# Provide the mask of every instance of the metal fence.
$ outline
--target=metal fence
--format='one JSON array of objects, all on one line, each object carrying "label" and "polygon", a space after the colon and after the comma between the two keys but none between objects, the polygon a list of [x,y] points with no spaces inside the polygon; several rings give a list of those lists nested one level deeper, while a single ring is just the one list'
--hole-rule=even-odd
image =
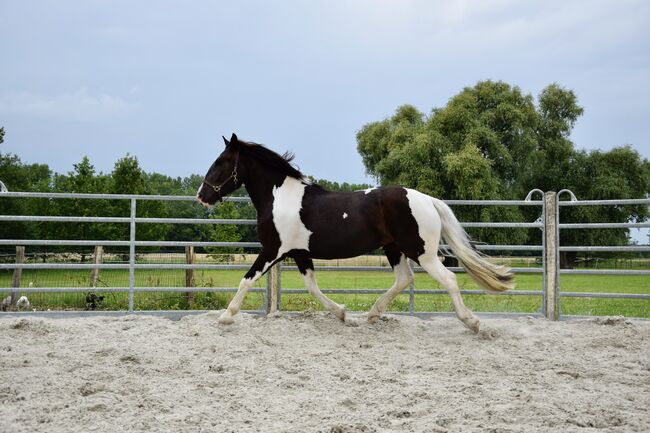
[{"label": "metal fence", "polygon": [[[29,198],[98,200],[125,200],[130,202],[130,216],[124,217],[67,216],[0,215],[0,222],[115,223],[129,225],[129,240],[85,240],[0,239],[0,246],[105,246],[129,248],[129,263],[113,264],[41,263],[0,263],[0,269],[19,271],[26,269],[123,269],[129,272],[129,287],[92,288],[92,292],[128,292],[128,309],[112,314],[136,313],[173,315],[194,313],[199,311],[162,312],[138,311],[134,308],[135,293],[143,292],[235,292],[237,287],[135,287],[135,272],[145,269],[177,269],[246,270],[249,266],[238,264],[152,264],[136,263],[136,247],[232,247],[261,248],[258,242],[141,241],[136,240],[137,227],[146,224],[256,224],[256,220],[238,219],[155,218],[137,217],[138,201],[182,201],[193,202],[196,198],[188,196],[41,193],[3,192],[0,198]],[[541,245],[475,245],[481,251],[526,251],[542,253],[542,267],[513,268],[515,273],[542,274],[542,283],[539,290],[522,290],[508,291],[507,296],[541,296],[541,308],[536,314],[555,320],[561,318],[560,301],[561,297],[598,297],[650,299],[650,295],[635,294],[564,292],[560,288],[560,274],[578,273],[650,274],[650,271],[559,270],[559,251],[628,251],[643,252],[650,251],[650,246],[631,247],[563,247],[559,245],[560,229],[623,227],[650,227],[650,223],[603,224],[560,224],[560,206],[591,205],[649,204],[650,199],[606,201],[558,201],[565,190],[558,193],[533,190],[525,200],[446,200],[447,204],[454,206],[539,206],[541,215],[535,222],[462,222],[464,228],[538,228],[543,232]],[[262,292],[265,298],[262,309],[253,312],[266,313],[280,308],[282,294],[308,293],[304,288],[285,288],[281,281],[282,270],[296,270],[296,266],[285,266],[278,264],[267,275],[267,288],[253,288],[251,292]],[[415,312],[415,296],[445,294],[444,290],[417,290],[412,283],[408,290],[409,302],[408,314],[423,315],[434,313]],[[88,287],[23,287],[12,289],[16,292],[89,292]],[[317,266],[316,271],[352,271],[391,272],[390,267]],[[386,292],[386,288],[376,289],[369,288],[346,289],[324,288],[323,293],[350,294],[378,294]],[[227,201],[251,203],[246,197],[230,197]],[[462,294],[483,295],[481,290],[461,290]],[[461,267],[449,267],[453,272],[465,272]],[[543,195],[543,200],[532,200],[535,194]],[[415,267],[414,272],[423,272],[419,267]],[[17,314],[34,314],[25,312]]]},{"label": "metal fence", "polygon": [[[557,242],[557,252],[630,252],[639,253],[650,252],[650,245],[608,246],[560,246],[560,230],[586,229],[650,228],[650,222],[602,223],[561,223],[561,208],[572,206],[610,206],[633,205],[650,205],[650,198],[640,199],[600,200],[578,200],[571,190],[563,189],[557,193],[553,192],[547,193],[547,198],[555,202],[555,238]],[[650,270],[624,270],[602,269],[561,269],[560,262],[560,255],[556,253],[555,273],[557,296],[556,300],[555,315],[551,316],[552,319],[568,318],[572,316],[561,314],[561,298],[598,298],[639,299],[650,300],[650,294],[604,293],[562,291],[561,286],[561,275],[577,274],[596,275],[650,275]],[[563,195],[569,195],[569,201],[560,201]]]}]

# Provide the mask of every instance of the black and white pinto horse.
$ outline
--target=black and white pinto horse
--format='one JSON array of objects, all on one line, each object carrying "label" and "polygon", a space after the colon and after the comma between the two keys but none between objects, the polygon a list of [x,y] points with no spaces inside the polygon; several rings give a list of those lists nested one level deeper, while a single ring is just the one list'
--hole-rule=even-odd
[{"label": "black and white pinto horse", "polygon": [[312,259],[332,259],[358,256],[382,247],[394,272],[396,280],[392,287],[375,302],[368,315],[369,322],[375,322],[398,294],[414,280],[408,259],[415,261],[446,289],[452,299],[456,315],[470,329],[478,333],[479,321],[463,303],[454,273],[445,268],[438,257],[439,242],[442,236],[468,273],[481,287],[489,291],[503,291],[513,287],[513,276],[509,271],[488,261],[471,246],[468,237],[449,207],[442,201],[412,189],[394,186],[375,188],[354,192],[330,192],[306,180],[301,172],[290,163],[294,157],[290,154],[280,155],[259,144],[240,141],[234,133],[230,140],[225,139],[225,149],[209,169],[197,194],[197,199],[205,206],[211,206],[244,185],[257,211],[257,230],[262,249],[252,266],[241,281],[237,293],[219,319],[220,324],[231,324],[248,290],[271,266],[287,257],[294,259],[308,289],[326,308],[341,320],[345,320],[346,308],[332,301],[321,292],[316,282]]}]

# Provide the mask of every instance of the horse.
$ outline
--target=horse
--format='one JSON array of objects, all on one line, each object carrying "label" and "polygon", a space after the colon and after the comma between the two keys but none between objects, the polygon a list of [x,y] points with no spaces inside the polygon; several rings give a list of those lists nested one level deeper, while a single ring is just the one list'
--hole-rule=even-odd
[{"label": "horse", "polygon": [[443,266],[438,256],[439,243],[442,236],[467,272],[481,288],[493,292],[500,292],[514,288],[513,276],[509,269],[492,263],[472,247],[468,236],[449,207],[442,201],[415,190],[399,186],[376,187],[354,192],[331,192],[309,181],[292,163],[294,156],[291,152],[281,155],[260,144],[241,140],[233,133],[230,140],[223,137],[225,148],[208,170],[197,192],[197,199],[204,207],[212,207],[230,193],[244,186],[257,212],[257,230],[262,249],[254,262],[242,279],[235,295],[217,321],[222,325],[232,324],[250,287],[276,263],[286,258],[293,258],[308,290],[324,307],[342,321],[346,320],[346,308],[330,299],[321,292],[315,279],[313,259],[334,259],[354,257],[382,248],[394,272],[395,282],[389,290],[379,297],[368,313],[368,322],[375,323],[397,295],[413,282],[414,277],[408,259],[417,263],[447,291],[452,300],[456,316],[470,331],[479,332],[480,320],[464,305],[454,273]]}]

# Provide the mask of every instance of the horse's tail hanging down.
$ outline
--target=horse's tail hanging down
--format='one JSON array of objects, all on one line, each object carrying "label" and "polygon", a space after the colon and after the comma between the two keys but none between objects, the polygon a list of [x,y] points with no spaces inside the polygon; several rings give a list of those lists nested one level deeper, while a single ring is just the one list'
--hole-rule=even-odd
[{"label": "horse's tail hanging down", "polygon": [[506,267],[493,264],[471,246],[468,236],[451,210],[445,203],[440,200],[433,198],[434,205],[440,216],[442,224],[442,235],[453,252],[471,277],[477,282],[479,286],[486,290],[500,292],[514,288],[513,275]]}]

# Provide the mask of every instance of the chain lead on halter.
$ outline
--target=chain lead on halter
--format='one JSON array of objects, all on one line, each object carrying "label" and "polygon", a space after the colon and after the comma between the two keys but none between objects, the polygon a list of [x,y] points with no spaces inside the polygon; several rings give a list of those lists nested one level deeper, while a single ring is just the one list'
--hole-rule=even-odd
[{"label": "chain lead on halter", "polygon": [[220,191],[222,187],[226,185],[232,178],[236,186],[238,182],[238,172],[237,172],[239,156],[240,154],[239,149],[236,154],[235,163],[233,169],[233,171],[229,177],[224,180],[221,184],[217,185],[213,185],[207,182],[204,178],[203,183],[210,187],[221,197]]}]

